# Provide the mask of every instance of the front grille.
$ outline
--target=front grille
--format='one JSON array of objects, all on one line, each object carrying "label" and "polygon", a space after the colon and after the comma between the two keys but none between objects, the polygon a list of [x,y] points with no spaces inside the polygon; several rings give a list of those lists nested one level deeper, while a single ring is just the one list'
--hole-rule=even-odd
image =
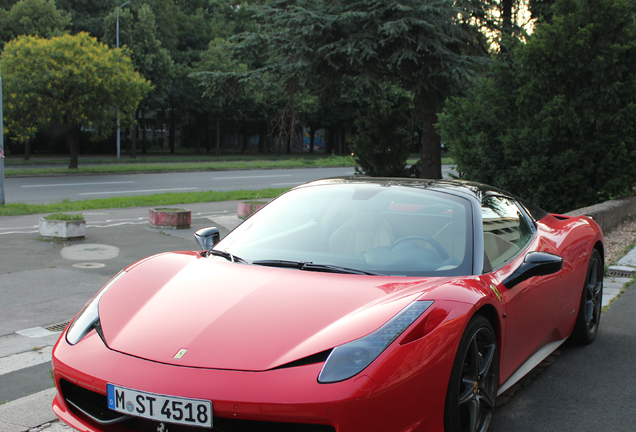
[{"label": "front grille", "polygon": [[[213,422],[213,428],[207,430],[211,432],[335,432],[334,428],[327,425],[305,424],[274,422],[256,421],[214,417]],[[119,424],[134,431],[145,432],[157,432],[160,426],[159,422],[138,418],[131,418]],[[164,427],[165,432],[201,432],[202,428],[193,427],[184,425],[172,424],[165,424]]]},{"label": "front grille", "polygon": [[[64,380],[59,380],[62,394],[71,407],[99,423],[104,424],[119,422],[117,426],[140,432],[157,432],[160,426],[160,422],[134,417],[129,417],[108,409],[107,397]],[[306,424],[275,422],[258,421],[213,417],[213,429],[206,429],[211,432],[335,432],[335,428],[328,425]],[[200,432],[205,429],[190,426],[174,424],[164,424],[164,432]]]},{"label": "front grille", "polygon": [[76,385],[65,380],[60,380],[60,385],[62,394],[69,406],[73,407],[94,420],[100,423],[111,423],[116,422],[126,417],[119,413],[108,409],[107,398],[106,396],[92,391]]}]

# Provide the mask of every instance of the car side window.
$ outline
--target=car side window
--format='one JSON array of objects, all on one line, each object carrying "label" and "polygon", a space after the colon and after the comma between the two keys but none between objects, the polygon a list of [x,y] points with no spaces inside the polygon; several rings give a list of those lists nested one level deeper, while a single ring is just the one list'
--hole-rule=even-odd
[{"label": "car side window", "polygon": [[484,271],[488,272],[503,265],[513,258],[531,239],[533,231],[527,218],[523,214],[515,202],[507,198],[496,196],[488,196],[483,199],[481,208],[483,225],[485,261]]}]

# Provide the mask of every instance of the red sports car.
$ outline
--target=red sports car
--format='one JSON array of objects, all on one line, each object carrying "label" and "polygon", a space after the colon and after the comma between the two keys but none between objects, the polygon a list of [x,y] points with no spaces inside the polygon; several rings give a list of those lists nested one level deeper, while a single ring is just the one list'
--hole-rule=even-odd
[{"label": "red sports car", "polygon": [[600,227],[591,219],[550,214],[505,192],[484,185],[466,182],[352,177],[317,181],[298,187],[280,196],[219,241],[218,229],[207,228],[195,234],[204,250],[158,254],[129,266],[112,279],[85,307],[62,335],[53,352],[53,370],[58,392],[52,407],[62,421],[81,431],[267,431],[407,432],[414,431],[486,431],[492,417],[495,398],[570,337],[590,344],[597,334],[601,309],[603,262],[603,239]]}]

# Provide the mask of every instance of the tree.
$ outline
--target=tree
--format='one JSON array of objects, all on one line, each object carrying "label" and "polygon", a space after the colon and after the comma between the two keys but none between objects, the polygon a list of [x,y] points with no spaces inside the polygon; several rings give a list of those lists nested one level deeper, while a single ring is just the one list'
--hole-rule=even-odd
[{"label": "tree", "polygon": [[[145,112],[149,110],[158,110],[166,106],[173,73],[172,69],[173,61],[168,50],[162,47],[157,35],[157,27],[154,13],[148,4],[143,4],[134,10],[136,17],[129,8],[120,12],[120,46],[125,45],[132,50],[131,57],[136,71],[151,82],[154,88],[141,103],[141,107],[144,131],[142,145],[142,153],[146,153],[145,125],[146,119]],[[111,46],[115,46],[116,36],[115,32],[117,15],[116,10],[105,18],[105,39]],[[136,156],[136,150],[133,146],[131,153],[132,158]]]},{"label": "tree", "polygon": [[632,191],[636,177],[636,69],[636,23],[630,3],[625,0],[557,0],[552,9],[552,22],[540,22],[527,43],[518,42],[505,57],[494,62],[487,76],[477,81],[469,96],[451,100],[440,117],[439,128],[464,178],[487,183],[506,189],[551,211],[561,212],[590,205]]},{"label": "tree", "polygon": [[408,171],[405,167],[409,152],[411,134],[407,128],[409,101],[404,98],[395,102],[388,100],[375,100],[367,110],[357,119],[356,124],[358,132],[353,140],[352,149],[359,167],[355,169],[365,175],[379,177],[409,177]]},{"label": "tree", "polygon": [[0,26],[2,37],[2,41],[6,42],[20,35],[26,35],[39,36],[45,38],[62,35],[70,24],[71,18],[66,12],[57,9],[54,0],[22,0],[17,3],[7,12],[2,17],[0,21]]},{"label": "tree", "polygon": [[[471,24],[471,13],[464,13],[450,2],[432,2],[417,0],[390,1],[382,0],[359,0],[344,2],[330,2],[314,0],[294,1],[271,1],[257,9],[263,21],[263,32],[245,36],[244,43],[246,53],[268,48],[270,55],[266,68],[283,79],[291,101],[295,90],[310,84],[321,94],[336,94],[343,76],[354,76],[373,93],[386,79],[397,79],[405,89],[413,94],[415,125],[421,129],[421,176],[441,179],[441,142],[434,125],[445,98],[454,92],[470,73],[475,58],[470,55],[469,47],[480,39]],[[295,113],[293,104],[288,104],[289,115],[292,119]]]},{"label": "tree", "polygon": [[31,139],[40,127],[51,124],[61,125],[65,130],[71,157],[69,168],[77,168],[80,134],[81,130],[91,130],[95,138],[104,137],[111,133],[120,117],[123,126],[130,126],[134,123],[133,114],[139,102],[151,89],[150,83],[134,71],[131,60],[125,50],[112,50],[84,32],[74,36],[68,35],[46,39],[33,36],[23,36],[6,44],[2,58],[4,81],[4,108],[5,120],[9,133],[19,141]]},{"label": "tree", "polygon": [[103,19],[112,9],[125,1],[111,0],[55,0],[59,8],[68,12],[72,16],[71,29],[71,34],[77,34],[81,32],[86,32],[95,37],[100,38],[103,36]]}]

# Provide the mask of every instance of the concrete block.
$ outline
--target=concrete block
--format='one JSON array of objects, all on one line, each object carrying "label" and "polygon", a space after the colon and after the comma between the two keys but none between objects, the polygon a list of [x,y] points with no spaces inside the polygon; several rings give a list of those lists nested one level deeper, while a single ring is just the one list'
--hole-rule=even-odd
[{"label": "concrete block", "polygon": [[69,221],[57,220],[51,220],[41,217],[39,220],[39,233],[44,238],[78,239],[82,239],[85,238],[86,228],[86,220],[73,220]]},{"label": "concrete block", "polygon": [[156,208],[154,209],[149,209],[149,223],[151,227],[165,229],[185,229],[190,228],[191,222],[191,213],[189,210],[168,208]]}]

